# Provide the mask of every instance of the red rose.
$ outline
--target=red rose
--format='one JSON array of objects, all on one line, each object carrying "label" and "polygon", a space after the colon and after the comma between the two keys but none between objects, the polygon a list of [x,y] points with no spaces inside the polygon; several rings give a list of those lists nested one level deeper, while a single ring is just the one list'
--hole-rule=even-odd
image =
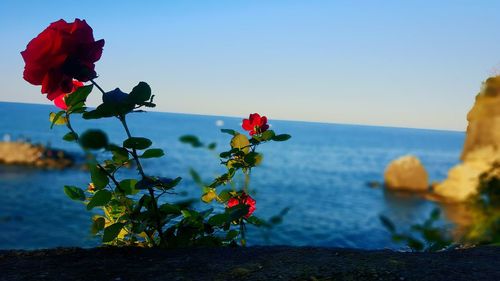
[{"label": "red rose", "polygon": [[34,85],[42,85],[41,92],[47,94],[48,99],[53,100],[57,97],[66,93],[70,93],[73,88],[73,79],[84,82],[86,82],[98,76],[94,70],[96,61],[100,60],[104,44],[104,39],[96,41],[94,40],[92,28],[87,24],[85,20],[75,19],[74,23],[68,23],[62,19],[51,24],[35,38],[29,42],[25,51],[21,52],[25,65],[23,76],[25,80]]},{"label": "red rose", "polygon": [[256,201],[251,197],[244,192],[238,197],[234,197],[229,199],[227,203],[228,208],[242,204],[246,205],[250,208],[248,212],[245,216],[245,218],[249,218],[256,208],[255,205],[256,205]]},{"label": "red rose", "polygon": [[268,130],[269,126],[267,123],[267,118],[268,117],[264,116],[261,117],[258,113],[254,113],[249,115],[249,119],[244,119],[242,124],[242,128],[247,131],[248,131],[251,136],[255,134],[260,134]]},{"label": "red rose", "polygon": [[54,102],[55,106],[56,106],[63,110],[67,110],[68,108],[67,104],[66,106],[65,98],[69,95],[71,94],[79,88],[85,85],[81,82],[74,80],[73,81],[73,87],[70,93],[64,93],[58,94],[58,95],[54,100]]}]

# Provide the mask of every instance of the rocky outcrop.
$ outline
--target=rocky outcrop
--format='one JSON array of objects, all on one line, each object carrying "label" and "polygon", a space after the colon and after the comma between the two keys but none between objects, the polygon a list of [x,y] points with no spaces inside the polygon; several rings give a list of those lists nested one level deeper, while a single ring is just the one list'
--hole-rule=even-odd
[{"label": "rocky outcrop", "polygon": [[477,149],[487,147],[491,147],[498,153],[500,146],[500,76],[492,77],[485,81],[482,91],[476,96],[476,100],[474,105],[467,116],[468,122],[467,133],[461,158],[464,162],[468,154]]},{"label": "rocky outcrop", "polygon": [[65,152],[61,150],[49,149],[41,145],[36,145],[24,142],[12,142],[0,142],[0,163],[7,165],[22,165],[33,166],[43,168],[63,168],[71,166],[73,162],[72,158]]},{"label": "rocky outcrop", "polygon": [[448,201],[464,201],[476,193],[479,182],[479,176],[489,170],[494,163],[500,161],[500,156],[499,151],[491,146],[487,146],[485,147],[477,148],[467,154],[463,162],[449,170],[447,179],[434,187],[434,193],[442,197]]},{"label": "rocky outcrop", "polygon": [[480,175],[488,170],[494,162],[500,160],[500,76],[496,76],[488,79],[484,82],[481,91],[476,97],[475,103],[467,116],[468,124],[464,146],[461,157],[463,162],[449,170],[447,179],[434,187],[434,193],[448,201],[464,201],[470,196],[476,193]]},{"label": "rocky outcrop", "polygon": [[389,189],[398,190],[419,191],[423,192],[428,191],[429,187],[428,180],[429,182],[428,175],[424,167],[420,161],[416,156],[407,155],[392,161],[387,167],[384,174],[384,184]]}]

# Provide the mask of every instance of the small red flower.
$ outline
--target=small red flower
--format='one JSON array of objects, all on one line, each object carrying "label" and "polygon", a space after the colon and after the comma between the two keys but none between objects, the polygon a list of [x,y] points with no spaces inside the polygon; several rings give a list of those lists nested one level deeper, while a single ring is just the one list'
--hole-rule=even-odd
[{"label": "small red flower", "polygon": [[242,128],[247,131],[249,131],[249,133],[252,137],[255,134],[260,134],[268,130],[269,126],[267,123],[267,117],[265,116],[261,116],[257,113],[255,113],[249,115],[249,119],[243,119]]},{"label": "small red flower", "polygon": [[95,62],[99,60],[102,54],[104,44],[104,40],[95,41],[93,35],[93,30],[84,20],[76,19],[73,23],[68,23],[62,19],[51,24],[35,38],[29,42],[26,49],[21,54],[25,62],[25,67],[23,75],[25,80],[34,85],[42,85],[41,93],[47,94],[48,100],[53,100],[57,97],[66,93],[70,93],[73,88],[73,79],[84,82],[86,82],[98,76],[94,70],[95,66]]},{"label": "small red flower", "polygon": [[256,201],[251,197],[244,192],[240,195],[241,196],[231,198],[228,200],[227,205],[229,208],[232,207],[242,204],[246,205],[250,208],[248,212],[245,216],[245,218],[249,218],[256,208],[255,205],[256,205]]},{"label": "small red flower", "polygon": [[79,81],[73,80],[73,87],[70,93],[63,93],[57,96],[54,100],[54,105],[63,110],[67,110],[68,108],[68,107],[65,101],[65,98],[69,95],[76,91],[76,90],[84,85],[83,83]]}]

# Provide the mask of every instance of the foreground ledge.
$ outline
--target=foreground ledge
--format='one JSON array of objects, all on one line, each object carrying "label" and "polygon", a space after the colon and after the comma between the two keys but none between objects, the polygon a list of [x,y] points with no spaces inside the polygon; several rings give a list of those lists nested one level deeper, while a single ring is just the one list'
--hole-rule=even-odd
[{"label": "foreground ledge", "polygon": [[153,280],[500,280],[500,247],[483,247],[434,253],[405,253],[386,250],[368,251],[347,249],[300,247],[278,247],[221,248],[207,248],[168,250],[133,248],[94,248],[90,249],[72,248],[61,248],[31,251],[0,251],[0,280]]}]

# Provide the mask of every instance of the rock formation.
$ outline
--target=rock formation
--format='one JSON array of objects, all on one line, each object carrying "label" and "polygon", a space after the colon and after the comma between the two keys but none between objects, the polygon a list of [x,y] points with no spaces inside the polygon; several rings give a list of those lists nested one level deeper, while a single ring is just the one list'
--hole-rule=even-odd
[{"label": "rock formation", "polygon": [[434,193],[449,201],[463,201],[476,192],[477,188],[479,175],[485,172],[491,167],[494,162],[500,161],[500,76],[488,78],[484,83],[481,91],[476,97],[475,103],[467,116],[468,124],[464,146],[461,157],[462,163],[450,169],[447,179],[434,187]]},{"label": "rock formation", "polygon": [[386,187],[390,189],[397,190],[420,191],[424,192],[429,190],[428,175],[424,167],[416,156],[407,155],[392,161],[387,167],[384,174],[384,182]]},{"label": "rock formation", "polygon": [[68,156],[68,154],[61,150],[49,149],[42,146],[24,142],[12,142],[0,142],[0,163],[7,165],[22,165],[33,166],[43,168],[64,168],[72,165],[73,161],[71,157]]}]

